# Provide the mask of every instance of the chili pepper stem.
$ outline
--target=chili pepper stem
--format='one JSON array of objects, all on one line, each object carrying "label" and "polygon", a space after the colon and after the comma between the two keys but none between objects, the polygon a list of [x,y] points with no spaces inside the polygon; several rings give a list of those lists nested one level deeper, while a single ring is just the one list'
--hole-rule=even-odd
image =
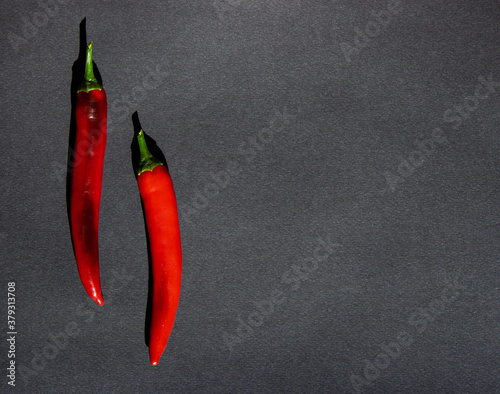
[{"label": "chili pepper stem", "polygon": [[141,129],[137,137],[139,146],[140,160],[137,175],[139,175],[146,171],[153,171],[154,168],[159,165],[164,165],[160,161],[153,156],[148,149],[143,130]]},{"label": "chili pepper stem", "polygon": [[86,56],[85,67],[84,78],[78,90],[78,93],[82,91],[89,92],[93,90],[101,90],[102,88],[101,84],[99,83],[94,74],[93,61],[93,56],[92,52],[93,44],[91,41],[86,48]]},{"label": "chili pepper stem", "polygon": [[93,42],[90,42],[87,47],[86,54],[86,58],[85,71],[84,78],[89,81],[93,81],[96,80],[94,75],[93,66],[93,60],[92,56]]}]

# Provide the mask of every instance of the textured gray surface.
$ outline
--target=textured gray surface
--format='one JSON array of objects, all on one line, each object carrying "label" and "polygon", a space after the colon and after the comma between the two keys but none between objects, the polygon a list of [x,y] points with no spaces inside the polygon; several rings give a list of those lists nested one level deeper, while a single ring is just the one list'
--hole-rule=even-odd
[{"label": "textured gray surface", "polygon": [[[440,5],[428,0],[389,2],[221,0],[205,1],[111,1],[54,1],[45,8],[37,2],[4,5],[0,21],[2,81],[1,203],[0,238],[4,295],[9,281],[15,281],[17,298],[16,388],[20,392],[283,392],[462,393],[499,391],[498,278],[500,67],[498,22],[500,7],[497,1],[459,1]],[[66,214],[65,173],[70,115],[71,66],[78,56],[79,23],[87,16],[87,39],[94,42],[94,54],[108,97],[110,122],[104,175],[100,222],[101,273],[105,305],[100,308],[86,296],[76,271]],[[179,201],[184,262],[182,295],[173,333],[159,366],[149,367],[144,327],[148,274],[145,233],[139,195],[131,164],[132,113],[137,110],[144,130],[155,140],[167,159]],[[6,334],[2,334],[0,364],[7,367]],[[3,373],[0,391],[10,390]]]}]

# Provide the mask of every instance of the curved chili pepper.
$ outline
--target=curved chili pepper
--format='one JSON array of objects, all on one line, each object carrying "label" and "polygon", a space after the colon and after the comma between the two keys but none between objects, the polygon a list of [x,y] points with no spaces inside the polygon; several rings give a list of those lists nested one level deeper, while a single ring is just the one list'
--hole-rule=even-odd
[{"label": "curved chili pepper", "polygon": [[88,294],[96,303],[102,306],[104,302],[101,291],[99,267],[98,232],[100,203],[107,130],[107,101],[104,89],[94,76],[92,54],[92,42],[87,47],[86,53],[85,76],[77,92],[76,107],[76,127],[75,150],[71,178],[70,213],[70,223],[75,256],[81,281]]},{"label": "curved chili pepper", "polygon": [[157,365],[166,346],[173,327],[180,296],[182,265],[182,254],[177,205],[172,181],[166,166],[153,156],[148,150],[143,130],[138,133],[140,160],[137,175],[138,186],[143,203],[151,251],[153,280],[153,288],[149,351],[151,365]]}]

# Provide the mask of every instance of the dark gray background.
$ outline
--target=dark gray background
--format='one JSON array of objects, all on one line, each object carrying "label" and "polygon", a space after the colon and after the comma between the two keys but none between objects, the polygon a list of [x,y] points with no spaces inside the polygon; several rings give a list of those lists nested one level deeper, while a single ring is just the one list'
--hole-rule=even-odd
[{"label": "dark gray background", "polygon": [[[7,281],[15,281],[17,298],[16,390],[20,392],[264,392],[491,393],[500,390],[498,374],[498,228],[500,85],[499,33],[500,5],[498,1],[402,1],[385,26],[373,25],[374,14],[387,9],[388,1],[225,0],[207,1],[62,1],[45,9],[35,0],[4,5],[0,22],[2,79],[1,206],[2,293],[6,300]],[[71,66],[78,56],[79,23],[87,17],[87,39],[94,42],[94,56],[108,96],[109,124],[100,218],[101,275],[105,305],[99,308],[88,298],[79,279],[72,250],[66,208],[65,173],[69,134]],[[137,110],[144,130],[155,140],[167,159],[178,197],[183,248],[183,286],[176,322],[167,348],[157,368],[149,365],[144,333],[148,278],[146,242],[140,199],[131,164],[132,113]],[[7,391],[6,305],[2,326],[1,391]],[[222,187],[213,187],[212,176],[232,165],[240,170]],[[311,262],[320,237],[335,244],[324,261]],[[358,29],[367,29],[372,36],[347,58],[342,49],[354,44]],[[481,100],[472,99],[481,77],[497,84],[480,88]],[[252,155],[249,140],[267,138]],[[407,334],[413,339],[409,346],[392,345]],[[385,344],[398,351],[384,357]],[[147,75],[155,69],[157,81]],[[258,315],[263,304],[267,315]]]}]

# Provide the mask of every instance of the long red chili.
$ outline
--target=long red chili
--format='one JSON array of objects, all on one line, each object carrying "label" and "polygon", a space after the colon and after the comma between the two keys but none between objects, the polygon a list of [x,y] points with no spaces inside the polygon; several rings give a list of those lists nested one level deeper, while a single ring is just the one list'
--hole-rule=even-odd
[{"label": "long red chili", "polygon": [[179,301],[181,284],[182,264],[182,254],[177,205],[172,180],[166,167],[148,151],[143,130],[138,133],[138,139],[140,154],[140,161],[137,174],[138,185],[144,208],[152,261],[153,284],[152,308],[149,347],[150,365],[157,365],[166,346],[173,327]]},{"label": "long red chili", "polygon": [[76,107],[76,130],[75,149],[71,175],[70,216],[71,230],[75,256],[80,277],[84,287],[90,297],[101,306],[104,302],[101,291],[99,267],[98,232],[101,192],[106,141],[107,119],[107,101],[104,89],[94,76],[92,54],[92,42],[86,49],[86,61],[84,78],[77,92]]}]

